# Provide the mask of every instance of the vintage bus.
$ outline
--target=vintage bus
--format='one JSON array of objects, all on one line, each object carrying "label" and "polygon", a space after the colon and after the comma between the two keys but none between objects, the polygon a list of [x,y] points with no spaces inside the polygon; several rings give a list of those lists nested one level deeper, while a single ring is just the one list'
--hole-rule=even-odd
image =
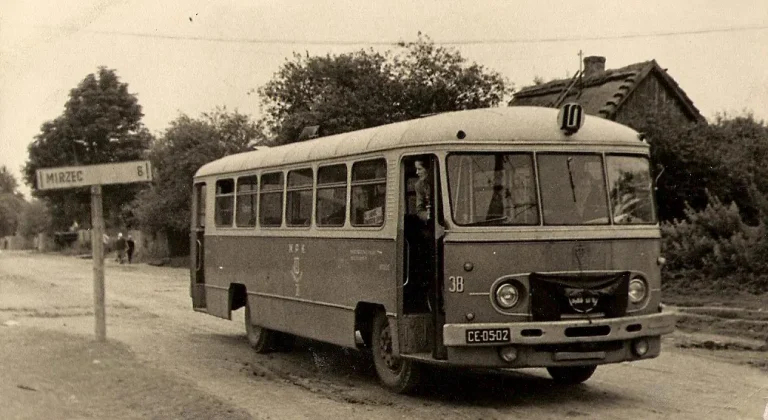
[{"label": "vintage bus", "polygon": [[[660,354],[660,336],[674,330],[674,318],[662,312],[660,278],[660,230],[655,208],[648,145],[636,131],[613,122],[585,115],[577,104],[569,104],[560,110],[528,107],[494,108],[453,112],[224,157],[201,167],[194,176],[191,248],[191,294],[194,310],[230,320],[232,311],[243,307],[248,342],[259,352],[289,349],[295,336],[372,351],[375,369],[384,387],[403,393],[419,383],[425,365],[497,368],[545,367],[556,382],[575,384],[589,379],[597,365],[648,359]],[[430,214],[425,220],[416,216],[415,164],[418,159],[428,170]]]}]

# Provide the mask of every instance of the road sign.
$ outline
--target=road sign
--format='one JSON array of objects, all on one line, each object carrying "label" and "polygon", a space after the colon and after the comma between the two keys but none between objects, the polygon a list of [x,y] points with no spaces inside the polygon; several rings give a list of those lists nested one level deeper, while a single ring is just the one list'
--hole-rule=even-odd
[{"label": "road sign", "polygon": [[38,190],[69,188],[87,186],[91,186],[91,213],[92,219],[91,244],[93,261],[95,333],[98,341],[106,341],[105,287],[104,280],[104,245],[103,241],[104,223],[102,211],[102,185],[152,181],[151,165],[149,161],[134,161],[117,163],[40,169],[36,171]]},{"label": "road sign", "polygon": [[147,161],[133,161],[127,162],[95,165],[64,167],[40,169],[36,171],[37,179],[37,187],[41,190],[67,188],[88,186],[152,181],[151,163]]}]

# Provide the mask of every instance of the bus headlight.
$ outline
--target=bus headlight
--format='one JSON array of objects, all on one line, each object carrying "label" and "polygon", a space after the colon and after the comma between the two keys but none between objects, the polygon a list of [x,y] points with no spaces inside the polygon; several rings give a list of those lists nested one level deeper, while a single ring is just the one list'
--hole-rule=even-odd
[{"label": "bus headlight", "polygon": [[635,277],[630,280],[629,285],[629,292],[628,292],[631,303],[636,304],[642,302],[646,298],[647,292],[647,287],[645,281],[639,277]]},{"label": "bus headlight", "polygon": [[496,289],[495,296],[498,306],[504,309],[511,309],[519,302],[520,298],[520,294],[516,286],[512,284],[508,283],[504,283]]}]

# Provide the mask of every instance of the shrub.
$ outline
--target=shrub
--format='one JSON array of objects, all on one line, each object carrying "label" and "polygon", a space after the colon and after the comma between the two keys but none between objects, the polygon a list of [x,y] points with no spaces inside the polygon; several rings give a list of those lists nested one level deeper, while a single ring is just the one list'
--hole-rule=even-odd
[{"label": "shrub", "polygon": [[708,290],[735,290],[759,293],[768,291],[768,263],[766,259],[768,245],[765,224],[761,223],[757,226],[750,226],[744,223],[737,207],[734,203],[727,205],[706,191],[708,203],[703,210],[698,211],[687,205],[685,211],[686,220],[676,220],[662,224],[662,248],[667,261],[663,274],[668,287],[694,286]]}]

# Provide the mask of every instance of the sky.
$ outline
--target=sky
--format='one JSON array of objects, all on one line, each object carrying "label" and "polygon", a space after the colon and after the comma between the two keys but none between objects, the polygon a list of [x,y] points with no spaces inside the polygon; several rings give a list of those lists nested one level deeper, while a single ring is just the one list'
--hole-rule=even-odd
[{"label": "sky", "polygon": [[0,0],[0,163],[14,173],[27,197],[30,189],[23,184],[20,170],[27,158],[27,148],[44,122],[61,115],[70,90],[101,65],[114,69],[143,107],[145,125],[158,136],[182,113],[194,117],[221,106],[260,118],[261,111],[255,90],[266,83],[293,52],[314,55],[339,54],[366,48],[395,50],[394,42],[415,40],[421,31],[435,42],[458,50],[465,58],[498,72],[518,88],[532,84],[535,76],[548,80],[572,76],[579,68],[579,54],[605,56],[607,69],[655,59],[677,82],[709,121],[717,114],[739,115],[748,111],[768,122],[768,0],[633,0],[525,1],[443,0],[359,2],[342,0],[328,1],[196,0],[182,1],[132,0]]}]

